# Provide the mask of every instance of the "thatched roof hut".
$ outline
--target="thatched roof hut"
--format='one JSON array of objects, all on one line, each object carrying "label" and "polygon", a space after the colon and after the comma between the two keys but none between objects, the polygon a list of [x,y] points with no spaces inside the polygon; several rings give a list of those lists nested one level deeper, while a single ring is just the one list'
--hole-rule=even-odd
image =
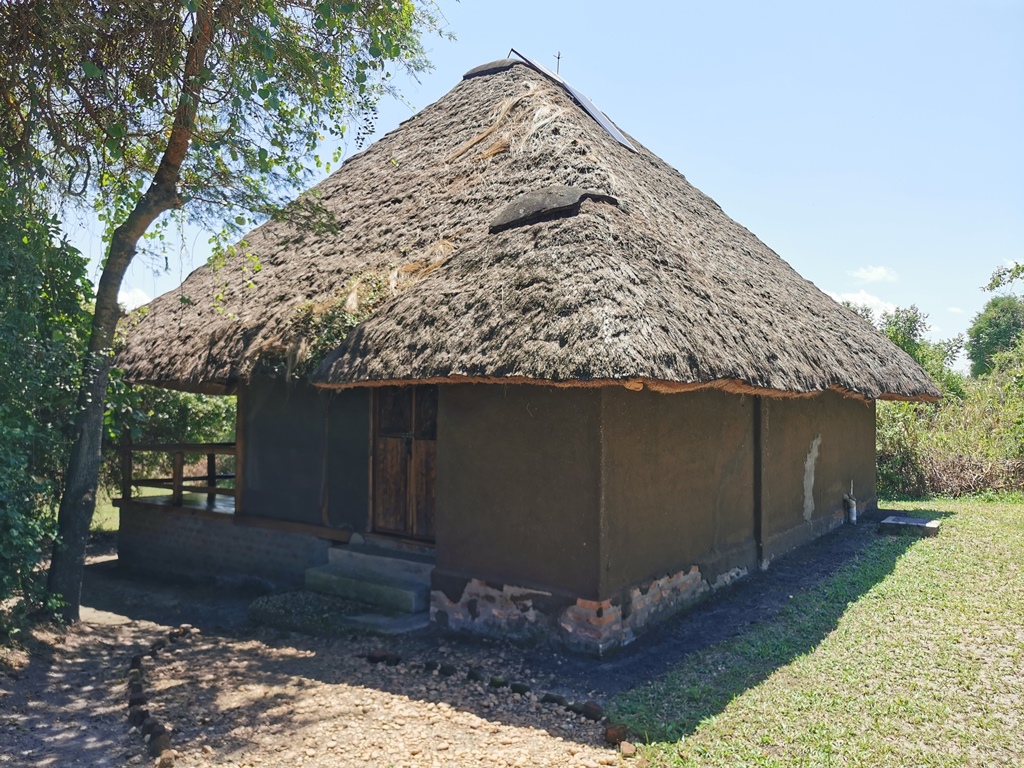
[{"label": "thatched roof hut", "polygon": [[229,391],[260,368],[312,375],[313,382],[330,388],[405,382],[514,382],[566,386],[622,385],[668,392],[709,387],[779,396],[834,390],[868,399],[935,399],[940,393],[917,364],[861,318],[825,295],[675,170],[636,142],[630,150],[601,127],[560,85],[518,60],[506,60],[471,71],[452,91],[367,149],[309,192],[334,219],[321,227],[271,220],[246,236],[244,249],[259,259],[254,273],[240,254],[221,268],[200,267],[176,291],[156,299],[132,323],[117,363],[131,380],[196,391]]}]

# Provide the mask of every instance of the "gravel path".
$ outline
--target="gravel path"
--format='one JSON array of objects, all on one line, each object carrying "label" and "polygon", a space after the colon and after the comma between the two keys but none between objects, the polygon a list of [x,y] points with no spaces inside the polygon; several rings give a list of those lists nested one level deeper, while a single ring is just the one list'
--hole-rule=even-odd
[{"label": "gravel path", "polygon": [[[718,595],[684,617],[671,621],[607,661],[482,640],[448,639],[432,632],[392,639],[357,636],[323,639],[249,625],[246,611],[255,594],[227,586],[181,586],[128,576],[118,571],[109,540],[93,546],[83,594],[83,621],[63,636],[39,632],[26,653],[0,649],[0,766],[92,766],[153,765],[142,736],[125,720],[128,662],[182,622],[195,626],[195,633],[144,660],[144,685],[150,712],[170,729],[177,766],[557,766],[640,765],[604,743],[604,724],[540,699],[545,692],[559,694],[571,702],[597,701],[660,674],[688,653],[730,637],[777,611],[795,591],[813,586],[858,552],[875,533],[868,525],[857,528],[844,527]],[[489,685],[495,675],[531,688],[527,694]],[[372,652],[390,653],[390,661],[370,662]]]},{"label": "gravel path", "polygon": [[[239,589],[169,585],[121,575],[110,551],[91,556],[83,598],[82,621],[64,635],[40,632],[21,654],[8,651],[0,659],[0,766],[97,766],[152,765],[143,736],[128,724],[125,707],[129,661],[186,619],[196,632],[143,660],[145,689],[151,714],[171,731],[176,766],[541,766],[592,766],[620,764],[619,751],[604,744],[604,725],[553,703],[539,701],[544,692],[558,691],[570,701],[586,701],[593,692],[563,685],[557,674],[559,657],[544,671],[532,667],[522,649],[491,642],[453,642],[431,634],[389,640],[361,635],[328,640],[248,625],[245,612],[254,595]],[[530,686],[531,693],[514,693],[510,687],[491,687],[492,676]],[[367,657],[374,651],[387,651],[390,660],[371,664]],[[480,680],[469,680],[470,668]]]}]

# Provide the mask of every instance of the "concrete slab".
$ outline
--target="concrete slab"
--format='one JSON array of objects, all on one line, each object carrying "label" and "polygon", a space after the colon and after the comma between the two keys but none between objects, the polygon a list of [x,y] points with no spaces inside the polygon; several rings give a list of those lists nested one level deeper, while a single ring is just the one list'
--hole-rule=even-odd
[{"label": "concrete slab", "polygon": [[934,536],[938,534],[941,523],[937,520],[930,520],[908,516],[890,515],[879,522],[879,532],[889,534],[902,534],[907,533],[922,536]]}]

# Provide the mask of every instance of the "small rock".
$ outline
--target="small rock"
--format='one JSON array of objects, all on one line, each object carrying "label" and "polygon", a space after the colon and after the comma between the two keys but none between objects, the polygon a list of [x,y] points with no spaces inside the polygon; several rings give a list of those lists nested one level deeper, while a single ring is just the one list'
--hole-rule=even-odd
[{"label": "small rock", "polygon": [[163,733],[159,735],[152,737],[149,742],[148,747],[150,755],[154,757],[158,757],[164,752],[170,749],[170,735],[167,733]]},{"label": "small rock", "polygon": [[129,694],[128,703],[129,710],[132,707],[141,707],[147,703],[147,698],[142,692],[134,692]]},{"label": "small rock", "polygon": [[167,647],[167,640],[163,638],[160,638],[153,643],[150,647],[150,651],[158,651],[162,650]]},{"label": "small rock", "polygon": [[429,660],[424,663],[423,667],[425,672],[432,672],[439,669],[440,665],[439,661],[433,660]]},{"label": "small rock", "polygon": [[384,660],[385,665],[389,667],[394,667],[398,665],[402,660],[401,655],[389,653]]},{"label": "small rock", "polygon": [[623,725],[615,723],[606,725],[605,732],[605,741],[611,745],[618,745],[626,740],[627,736],[627,728]]},{"label": "small rock", "polygon": [[602,706],[595,701],[591,700],[587,700],[581,707],[580,714],[589,719],[595,721],[600,721],[604,716],[604,711]]},{"label": "small rock", "polygon": [[565,696],[547,691],[540,699],[542,703],[552,703],[564,707],[568,706],[568,702]]},{"label": "small rock", "polygon": [[528,684],[521,682],[514,682],[509,686],[513,693],[522,695],[530,692],[530,687]]},{"label": "small rock", "polygon": [[212,754],[215,752],[214,751],[213,747],[208,744],[204,744],[202,747],[202,752],[205,754]]},{"label": "small rock", "polygon": [[473,666],[468,669],[467,677],[470,681],[481,682],[487,679],[482,667]]},{"label": "small rock", "polygon": [[507,682],[504,677],[498,676],[493,676],[490,680],[489,686],[496,688],[507,687]]},{"label": "small rock", "polygon": [[174,752],[170,750],[166,750],[161,753],[155,764],[157,768],[173,768],[174,764]]},{"label": "small rock", "polygon": [[453,675],[457,672],[457,668],[451,664],[442,664],[439,668],[439,674],[442,676],[448,677]]},{"label": "small rock", "polygon": [[387,651],[383,649],[376,649],[371,651],[367,654],[366,659],[372,664],[378,664],[386,661],[391,654]]},{"label": "small rock", "polygon": [[623,741],[619,744],[620,752],[624,757],[632,757],[636,755],[637,751],[637,747],[629,741]]},{"label": "small rock", "polygon": [[144,721],[148,718],[150,714],[148,710],[140,706],[130,706],[128,713],[128,720],[136,728],[141,726]]},{"label": "small rock", "polygon": [[140,730],[145,735],[152,735],[159,725],[158,720],[154,717],[151,716],[146,718],[143,722]]},{"label": "small rock", "polygon": [[143,668],[142,656],[139,654],[135,654],[131,659],[129,666],[129,670],[142,670]]},{"label": "small rock", "polygon": [[443,742],[439,742],[441,743],[436,744],[435,749],[438,751],[445,751],[449,749],[449,744]]}]

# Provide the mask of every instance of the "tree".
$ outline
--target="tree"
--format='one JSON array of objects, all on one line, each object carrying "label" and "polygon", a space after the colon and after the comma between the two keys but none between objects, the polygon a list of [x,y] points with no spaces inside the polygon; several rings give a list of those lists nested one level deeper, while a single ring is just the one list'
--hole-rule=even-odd
[{"label": "tree", "polygon": [[419,42],[423,31],[438,28],[430,9],[408,0],[11,0],[0,5],[0,146],[25,178],[37,180],[54,194],[77,195],[92,202],[105,226],[107,250],[98,286],[75,422],[75,437],[58,518],[60,545],[54,548],[48,587],[65,598],[64,619],[77,621],[86,538],[95,503],[110,352],[119,316],[117,292],[141,241],[166,223],[165,213],[176,210],[205,222],[223,222],[229,236],[262,216],[275,214],[306,176],[306,167],[326,133],[338,136],[353,114],[368,114],[376,100],[388,90],[388,63],[416,72],[426,68]]},{"label": "tree", "polygon": [[891,341],[906,352],[924,369],[940,388],[943,394],[963,398],[963,377],[951,368],[964,346],[962,335],[936,342],[927,340],[926,335],[930,328],[927,314],[922,312],[915,304],[907,308],[896,307],[892,312],[882,312],[878,327]]},{"label": "tree", "polygon": [[966,346],[967,355],[971,362],[971,374],[976,377],[992,371],[994,355],[1014,349],[1024,327],[1024,301],[1013,295],[994,296],[975,317],[967,333],[968,339]]}]

